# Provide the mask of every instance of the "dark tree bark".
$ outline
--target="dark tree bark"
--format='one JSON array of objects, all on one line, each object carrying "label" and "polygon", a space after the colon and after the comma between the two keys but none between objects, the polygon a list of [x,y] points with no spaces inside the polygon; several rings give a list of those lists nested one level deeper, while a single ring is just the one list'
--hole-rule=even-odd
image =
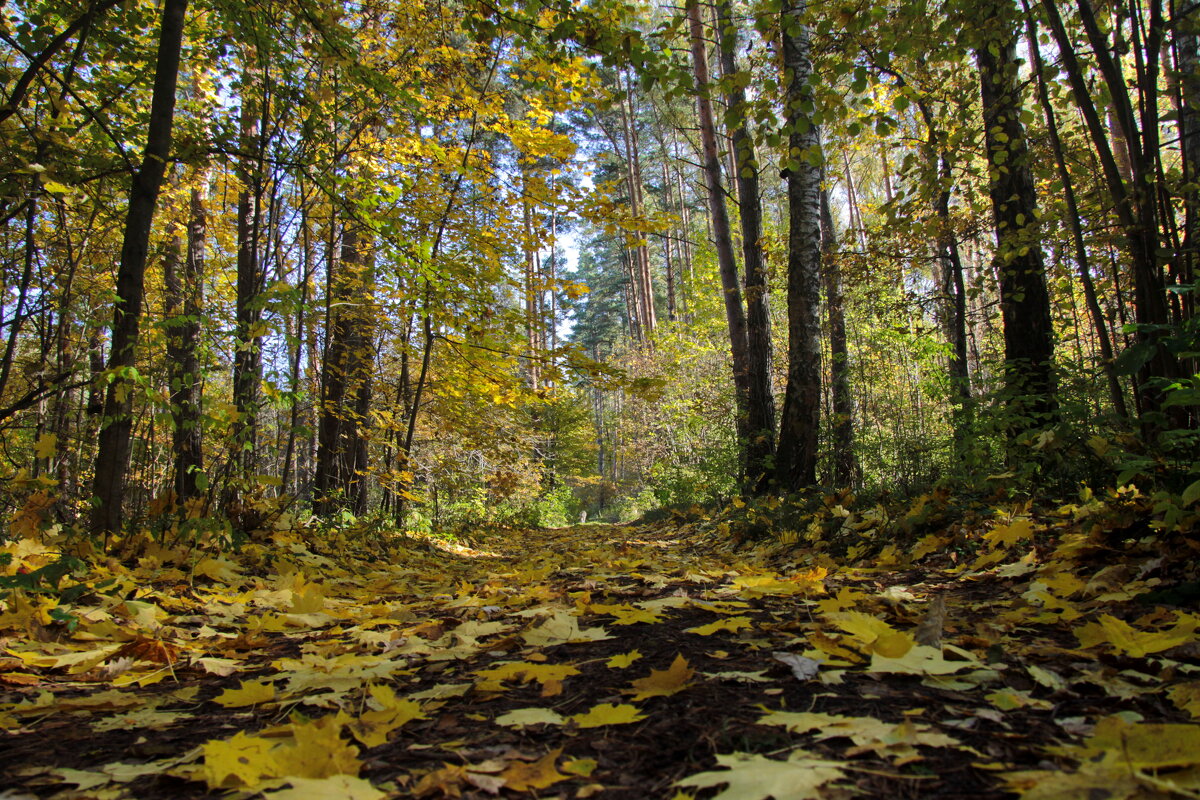
[{"label": "dark tree bark", "polygon": [[788,256],[788,294],[789,356],[786,393],[781,419],[777,463],[777,483],[781,490],[792,491],[815,484],[821,397],[820,339],[818,314],[820,282],[820,132],[804,110],[813,101],[810,85],[812,66],[810,33],[802,20],[806,7],[805,0],[784,0],[781,15],[789,151],[794,155],[787,168],[789,223]]},{"label": "dark tree bark", "polygon": [[367,466],[367,443],[373,364],[374,287],[373,259],[363,253],[359,232],[350,223],[343,229],[340,262],[330,279],[331,309],[326,352],[324,361],[315,486],[314,512],[321,516],[341,510],[349,510],[361,516],[367,509],[365,470]]},{"label": "dark tree bark", "polygon": [[3,321],[10,327],[3,355],[0,359],[0,397],[7,388],[18,346],[19,335],[27,315],[26,311],[37,252],[37,245],[35,237],[37,216],[39,212],[38,193],[40,189],[40,177],[35,173],[31,179],[30,199],[26,207],[26,217],[22,274],[17,287],[17,301],[11,318]]},{"label": "dark tree bark", "polygon": [[750,433],[749,384],[749,364],[745,310],[743,306],[721,173],[721,157],[717,142],[716,131],[709,94],[710,86],[703,26],[697,0],[688,0],[687,9],[690,25],[691,48],[697,89],[697,101],[703,156],[703,167],[709,203],[713,237],[718,260],[733,364],[738,438],[740,443],[743,476],[747,487],[756,484],[760,476],[760,465],[751,465],[748,461]]},{"label": "dark tree bark", "polygon": [[952,397],[955,404],[954,434],[957,446],[963,444],[971,421],[972,404],[968,352],[967,321],[967,303],[963,266],[958,242],[950,212],[953,178],[950,156],[929,104],[919,97],[917,105],[928,130],[926,153],[930,170],[937,176],[938,184],[937,192],[933,199],[933,208],[938,224],[936,247],[941,269],[941,279],[946,335],[952,349],[948,370],[952,385]]},{"label": "dark tree bark", "polygon": [[186,237],[186,251],[176,235],[164,263],[164,286],[167,334],[166,340],[171,410],[174,427],[172,437],[174,488],[178,502],[182,503],[200,494],[197,481],[203,468],[200,380],[197,352],[203,303],[203,268],[207,227],[202,191],[193,187],[191,192]]},{"label": "dark tree bark", "polygon": [[[673,232],[669,227],[662,236],[663,249],[664,253],[668,320],[672,322],[676,320],[677,314],[676,294],[674,273],[678,259],[672,259],[672,251],[675,241]],[[663,186],[663,208],[669,211],[674,209],[670,178],[668,171],[664,148],[664,156],[661,163]]]},{"label": "dark tree bark", "polygon": [[1017,38],[1010,11],[1001,1],[985,4],[986,23],[981,43],[974,50],[980,73],[982,106],[989,171],[989,189],[996,231],[995,263],[998,275],[1005,347],[1005,391],[1014,430],[1034,430],[1052,422],[1056,407],[1053,359],[1054,351],[1053,331],[1041,246],[1038,237],[1036,198],[1028,148],[1020,116],[1022,108],[1015,50]]},{"label": "dark tree bark", "polygon": [[[740,82],[735,82],[726,99],[730,113],[737,121],[732,126],[732,142],[735,159],[735,177],[740,215],[746,299],[748,392],[748,412],[747,475],[749,488],[756,493],[763,493],[769,488],[775,453],[776,423],[775,403],[772,385],[772,357],[771,320],[768,299],[768,277],[763,248],[762,217],[759,182],[759,168],[749,127],[746,97]],[[730,77],[737,72],[735,53],[738,42],[737,28],[733,22],[729,0],[718,0],[716,5],[723,73]]]},{"label": "dark tree bark", "polygon": [[1130,152],[1130,172],[1132,180],[1127,183],[1110,142],[1103,122],[1092,98],[1086,76],[1054,0],[1041,0],[1048,26],[1058,47],[1073,96],[1085,122],[1114,205],[1114,211],[1126,239],[1133,273],[1135,320],[1138,324],[1137,342],[1149,352],[1135,382],[1140,415],[1157,411],[1162,403],[1161,391],[1152,379],[1176,377],[1180,372],[1179,362],[1161,342],[1169,317],[1162,270],[1158,262],[1159,232],[1155,198],[1151,197],[1150,186],[1156,178],[1143,162],[1147,155],[1132,132],[1136,129],[1136,121],[1121,71],[1114,62],[1087,0],[1079,0],[1079,11],[1101,73],[1111,96],[1119,127],[1123,129]]},{"label": "dark tree bark", "polygon": [[1022,0],[1025,16],[1030,55],[1034,66],[1039,102],[1042,108],[1059,178],[1062,184],[1067,213],[1066,221],[1071,234],[1076,264],[1085,296],[1085,303],[1096,334],[1104,373],[1114,411],[1121,420],[1128,421],[1129,415],[1123,390],[1113,364],[1114,353],[1107,324],[1099,302],[1091,272],[1073,180],[1068,169],[1059,132],[1057,117],[1050,98],[1040,49],[1034,43],[1038,42],[1036,22],[1028,6],[1028,0]]},{"label": "dark tree bark", "polygon": [[854,446],[854,403],[850,388],[850,371],[840,268],[837,253],[837,241],[827,193],[823,188],[820,194],[821,271],[826,302],[829,330],[831,361],[830,369],[833,411],[834,417],[831,424],[833,443],[833,477],[836,487],[849,488],[859,481],[859,472]]},{"label": "dark tree bark", "polygon": [[[1200,142],[1200,16],[1193,14],[1173,20],[1175,33],[1174,44],[1179,81],[1180,105],[1179,124],[1185,181],[1189,188],[1184,193],[1185,215],[1185,229],[1181,262],[1181,283],[1196,283],[1200,258]],[[1185,319],[1195,314],[1196,292],[1182,297]]]},{"label": "dark tree bark", "polygon": [[101,535],[119,531],[129,463],[133,422],[131,413],[136,381],[132,379],[144,296],[144,281],[151,227],[170,149],[187,0],[164,0],[147,137],[142,163],[132,177],[120,262],[117,275],[111,347],[107,370],[110,380],[106,392],[93,483],[94,506],[91,519],[92,534]]},{"label": "dark tree bark", "polygon": [[262,374],[262,335],[259,329],[262,316],[260,297],[263,290],[264,276],[260,261],[262,178],[262,163],[249,154],[259,152],[261,145],[258,134],[260,121],[255,102],[246,96],[241,107],[241,148],[244,154],[239,170],[242,185],[237,200],[237,262],[235,346],[233,372],[234,401],[238,414],[233,436],[234,458],[244,490],[256,470],[257,422]]}]

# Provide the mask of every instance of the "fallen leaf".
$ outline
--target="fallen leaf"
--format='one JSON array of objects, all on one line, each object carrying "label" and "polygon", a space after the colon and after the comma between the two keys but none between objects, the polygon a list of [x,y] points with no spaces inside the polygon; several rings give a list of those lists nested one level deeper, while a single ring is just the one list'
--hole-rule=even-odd
[{"label": "fallen leaf", "polygon": [[689,633],[705,636],[709,636],[720,631],[735,632],[740,630],[753,629],[753,623],[748,617],[740,616],[720,619],[702,626],[685,629]]},{"label": "fallen leaf", "polygon": [[203,776],[210,789],[239,788],[253,789],[266,777],[278,776],[278,767],[271,754],[274,743],[266,739],[248,735],[242,730],[229,739],[209,741],[202,746]]},{"label": "fallen leaf", "polygon": [[368,710],[348,725],[349,732],[361,743],[368,748],[379,746],[387,742],[390,733],[413,719],[424,719],[425,715],[419,703],[409,698],[398,698],[390,687],[381,685],[372,685],[369,691],[372,699],[380,708]]},{"label": "fallen leaf", "polygon": [[642,658],[642,654],[637,650],[632,650],[630,652],[613,656],[608,660],[606,664],[609,668],[622,669],[629,667],[635,661]]},{"label": "fallen leaf", "polygon": [[250,681],[242,681],[239,689],[227,689],[220,695],[213,698],[213,702],[227,708],[235,708],[256,705],[274,700],[276,696],[275,686],[271,683],[265,683],[255,680]]},{"label": "fallen leaf", "polygon": [[369,781],[360,778],[342,774],[319,779],[297,778],[293,777],[288,779],[290,788],[265,793],[265,797],[271,800],[330,800],[335,797],[339,800],[382,800],[388,794],[374,788]]},{"label": "fallen leaf", "polygon": [[626,724],[645,719],[637,707],[629,704],[619,704],[603,703],[594,706],[586,712],[569,717],[580,728],[591,728],[612,725]]},{"label": "fallen leaf", "polygon": [[504,726],[522,728],[539,724],[559,725],[564,724],[565,720],[562,716],[550,709],[536,708],[515,709],[494,719],[494,723]]},{"label": "fallen leaf", "polygon": [[736,753],[716,756],[718,765],[727,768],[723,771],[703,772],[678,781],[674,785],[706,788],[727,784],[728,788],[716,795],[712,800],[765,800],[770,797],[776,800],[819,800],[822,796],[821,787],[844,776],[840,763],[825,760],[797,749],[784,761],[777,761],[758,754]]},{"label": "fallen leaf", "polygon": [[775,652],[771,654],[773,659],[784,664],[790,668],[793,674],[798,680],[805,681],[811,680],[818,675],[821,662],[804,656],[785,652]]},{"label": "fallen leaf", "polygon": [[543,789],[571,777],[557,771],[555,764],[563,749],[558,747],[533,763],[521,762],[512,762],[499,776],[504,782],[504,787],[516,791],[528,791],[534,789]]},{"label": "fallen leaf", "polygon": [[622,691],[634,695],[633,699],[637,701],[653,697],[674,695],[691,684],[687,683],[696,673],[679,653],[667,670],[651,670],[650,676],[632,681],[632,689]]},{"label": "fallen leaf", "polygon": [[1034,530],[1033,523],[1027,519],[1019,519],[1007,525],[997,526],[982,537],[994,547],[1002,546],[1010,547],[1018,542],[1032,538]]}]

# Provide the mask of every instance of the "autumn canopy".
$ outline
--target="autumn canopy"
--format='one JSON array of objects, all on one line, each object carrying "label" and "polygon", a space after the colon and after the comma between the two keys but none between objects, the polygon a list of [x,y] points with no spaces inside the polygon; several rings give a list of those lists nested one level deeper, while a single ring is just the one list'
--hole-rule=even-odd
[{"label": "autumn canopy", "polygon": [[0,798],[651,797],[739,800],[871,797],[1167,798],[1200,796],[1200,325],[1195,314],[1200,240],[1200,6],[1165,0],[710,0],[395,0],[333,4],[302,0],[0,0]]}]

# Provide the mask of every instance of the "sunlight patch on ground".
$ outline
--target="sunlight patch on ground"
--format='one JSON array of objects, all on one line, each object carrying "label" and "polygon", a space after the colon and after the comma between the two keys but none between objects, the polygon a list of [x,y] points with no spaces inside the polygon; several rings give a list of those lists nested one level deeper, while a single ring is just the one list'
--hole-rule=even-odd
[{"label": "sunlight patch on ground", "polygon": [[656,540],[636,539],[630,539],[626,542],[630,545],[652,547],[665,550],[677,546],[681,543],[679,539],[660,539]]},{"label": "sunlight patch on ground", "polygon": [[500,559],[505,557],[504,553],[499,553],[486,550],[479,550],[460,543],[426,534],[416,533],[407,533],[406,538],[414,539],[425,543],[441,551],[465,558],[489,558]]}]

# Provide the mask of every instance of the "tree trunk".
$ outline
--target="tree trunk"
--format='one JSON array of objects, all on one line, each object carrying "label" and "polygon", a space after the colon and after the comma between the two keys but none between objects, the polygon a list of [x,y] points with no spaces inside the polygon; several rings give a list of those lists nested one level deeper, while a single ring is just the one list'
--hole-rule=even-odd
[{"label": "tree trunk", "polygon": [[144,282],[151,226],[169,154],[187,0],[164,0],[147,137],[142,163],[132,178],[120,262],[117,275],[111,348],[107,369],[110,380],[106,391],[93,483],[94,504],[91,520],[91,532],[97,536],[120,531],[131,445],[135,355],[144,296]]},{"label": "tree trunk", "polygon": [[[1152,379],[1175,377],[1180,371],[1178,361],[1161,342],[1169,318],[1162,272],[1158,262],[1158,228],[1155,201],[1148,186],[1140,183],[1154,175],[1147,175],[1141,163],[1145,153],[1131,153],[1131,172],[1134,180],[1127,184],[1109,141],[1107,132],[1091,96],[1087,80],[1054,0],[1042,0],[1049,27],[1062,57],[1062,66],[1068,77],[1076,103],[1084,119],[1113,202],[1116,215],[1127,241],[1134,281],[1135,319],[1139,326],[1136,336],[1138,344],[1145,352],[1145,362],[1135,379],[1139,414],[1157,411],[1162,401],[1161,392]],[[1087,0],[1079,0],[1080,14],[1109,93],[1121,128],[1129,132],[1136,128],[1131,102],[1120,71],[1113,61]],[[1130,150],[1140,149],[1135,135],[1126,139]]]},{"label": "tree trunk", "polygon": [[859,471],[855,453],[854,430],[854,405],[850,387],[850,372],[840,269],[837,251],[837,241],[826,189],[821,189],[820,196],[821,267],[829,326],[831,361],[830,369],[833,413],[832,425],[834,482],[837,487],[850,488],[858,482]]},{"label": "tree trunk", "polygon": [[1128,421],[1129,415],[1123,390],[1113,364],[1114,355],[1107,325],[1100,306],[1092,277],[1073,180],[1068,169],[1058,127],[1057,116],[1050,99],[1041,51],[1034,43],[1038,41],[1036,22],[1028,7],[1028,0],[1021,0],[1025,13],[1027,35],[1031,60],[1034,67],[1039,101],[1043,111],[1067,210],[1067,225],[1071,233],[1075,259],[1085,297],[1085,301],[1097,338],[1101,359],[1101,367],[1104,372],[1114,412],[1123,421]]},{"label": "tree trunk", "polygon": [[[248,154],[258,152],[260,147],[258,132],[260,122],[253,99],[244,96],[240,116],[240,147],[244,155],[238,171],[241,185],[237,201],[237,259],[235,348],[233,371],[233,390],[237,416],[233,432],[234,462],[238,465],[236,474],[241,481],[238,491],[246,490],[256,469],[257,420],[262,368],[261,348],[262,336],[258,329],[262,314],[258,298],[264,286],[260,258],[262,178],[261,162]],[[248,70],[245,91],[250,92]]]},{"label": "tree trunk", "polygon": [[936,247],[940,265],[946,337],[952,348],[948,371],[952,386],[952,400],[955,405],[954,433],[956,445],[963,444],[971,421],[972,409],[967,327],[967,301],[961,255],[950,212],[953,179],[950,157],[936,124],[935,117],[927,102],[919,98],[916,103],[928,130],[926,151],[931,171],[936,173],[938,180],[937,192],[933,200],[933,208],[938,224]]},{"label": "tree trunk", "polygon": [[697,0],[687,0],[687,13],[689,18],[691,47],[697,90],[697,104],[703,154],[703,165],[711,216],[713,238],[718,260],[733,364],[737,434],[739,439],[740,461],[747,487],[756,484],[760,476],[757,463],[753,472],[750,468],[748,443],[751,438],[749,396],[749,364],[746,315],[743,307],[721,174],[721,160],[709,94],[710,85],[703,27]]},{"label": "tree trunk", "polygon": [[[207,226],[202,190],[194,187],[190,194],[186,252],[176,235],[164,263],[165,314],[167,330],[166,345],[172,418],[173,486],[180,505],[202,493],[198,484],[203,467],[203,439],[199,368],[197,355],[203,299],[203,271]],[[201,183],[208,179],[203,171],[194,178]]]},{"label": "tree trunk", "polygon": [[[1181,262],[1181,283],[1195,284],[1198,272],[1197,265],[1200,261],[1200,168],[1200,34],[1196,30],[1197,20],[1193,17],[1174,20],[1176,35],[1174,41],[1179,78],[1180,104],[1179,124],[1185,183],[1188,188],[1184,193],[1185,229]],[[1185,320],[1195,315],[1196,291],[1182,297]]]},{"label": "tree trunk", "polygon": [[806,7],[806,0],[784,0],[781,13],[786,100],[786,124],[792,157],[787,166],[787,182],[789,221],[788,260],[788,294],[789,356],[786,393],[781,421],[777,463],[777,480],[780,490],[792,491],[815,484],[821,397],[820,345],[818,312],[820,280],[820,131],[804,109],[812,104],[812,63],[810,33],[802,20]]},{"label": "tree trunk", "polygon": [[[749,127],[745,91],[736,80],[726,99],[731,113],[737,121],[732,127],[732,143],[735,156],[735,178],[739,202],[747,311],[748,424],[747,485],[756,493],[765,492],[769,486],[775,454],[776,421],[772,379],[772,348],[767,273],[764,255],[759,182],[759,168]],[[731,77],[737,70],[735,54],[738,43],[737,28],[732,19],[729,0],[718,0],[716,5],[723,73]]]},{"label": "tree trunk", "polygon": [[341,510],[348,510],[360,515],[366,511],[366,451],[373,365],[374,288],[373,259],[364,253],[359,233],[352,222],[343,228],[340,261],[330,281],[332,305],[328,334],[328,344],[323,365],[323,389],[319,426],[314,511],[319,515],[328,515]]},{"label": "tree trunk", "polygon": [[981,93],[989,173],[989,187],[996,232],[996,258],[1005,342],[1005,387],[1011,424],[1015,430],[1033,430],[1053,422],[1056,406],[1053,367],[1053,331],[1041,246],[1038,237],[1036,197],[1024,127],[1019,118],[1022,110],[1015,49],[1017,38],[1008,10],[1001,0],[985,7],[988,28],[974,53],[980,70]]},{"label": "tree trunk", "polygon": [[[623,80],[619,85],[623,92],[621,103],[622,134],[625,152],[626,181],[629,194],[630,214],[635,221],[642,222],[644,215],[644,207],[639,142],[635,123],[632,90],[628,80]],[[638,243],[629,249],[631,263],[630,272],[641,340],[648,341],[652,339],[657,324],[652,281],[650,274],[648,247],[645,242],[643,233],[638,232]]]},{"label": "tree trunk", "polygon": [[[672,250],[677,239],[669,226],[662,238],[664,251],[668,320],[674,322],[677,316],[677,307],[674,272],[679,260],[672,258]],[[664,150],[661,165],[663,185],[663,209],[669,212],[674,209],[670,179]]]}]

